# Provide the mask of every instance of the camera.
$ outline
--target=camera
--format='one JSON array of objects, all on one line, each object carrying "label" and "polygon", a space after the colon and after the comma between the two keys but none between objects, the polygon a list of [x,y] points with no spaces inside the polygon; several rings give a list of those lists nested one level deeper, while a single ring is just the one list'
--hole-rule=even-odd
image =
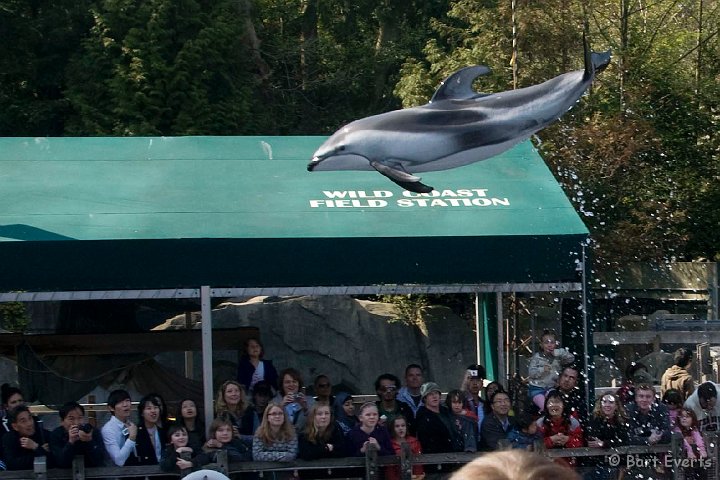
[{"label": "camera", "polygon": [[79,430],[84,432],[85,433],[91,433],[93,429],[93,426],[90,424],[81,424],[83,425],[79,425],[78,428]]}]

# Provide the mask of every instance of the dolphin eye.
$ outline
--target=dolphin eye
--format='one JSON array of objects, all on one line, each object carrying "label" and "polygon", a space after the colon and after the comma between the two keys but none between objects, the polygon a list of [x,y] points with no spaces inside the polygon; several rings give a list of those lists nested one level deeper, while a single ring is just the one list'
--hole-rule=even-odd
[{"label": "dolphin eye", "polygon": [[336,149],[339,151],[344,151],[346,147],[343,145],[340,146]]}]

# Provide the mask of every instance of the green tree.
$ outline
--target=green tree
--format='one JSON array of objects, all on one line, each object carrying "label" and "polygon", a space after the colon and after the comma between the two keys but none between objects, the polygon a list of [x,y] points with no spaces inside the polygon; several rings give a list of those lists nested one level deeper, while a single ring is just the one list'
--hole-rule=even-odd
[{"label": "green tree", "polygon": [[[717,24],[707,19],[712,12],[717,14],[718,2],[705,0],[687,4],[671,0],[647,3],[628,0],[573,2],[566,0],[538,1],[518,1],[516,14],[519,86],[534,84],[581,65],[582,32],[586,27],[595,49],[613,48],[615,62],[597,79],[589,94],[557,123],[536,135],[539,148],[593,234],[597,259],[602,263],[619,263],[629,260],[654,260],[718,258],[718,216],[708,205],[720,196],[717,120],[718,62]],[[510,2],[460,0],[452,2],[447,17],[432,23],[436,35],[426,43],[423,53],[405,62],[395,91],[406,106],[424,103],[442,78],[461,66],[480,63],[490,66],[494,73],[477,81],[481,91],[497,91],[512,88],[512,27]]]},{"label": "green tree", "polygon": [[94,22],[89,35],[70,67],[67,95],[77,113],[69,120],[68,133],[77,134],[152,135],[215,134],[252,134],[262,130],[265,118],[251,114],[256,104],[253,94],[262,76],[253,62],[255,58],[248,45],[248,25],[238,2],[228,0],[215,2],[154,0],[150,1],[116,0],[98,1],[92,11]]},{"label": "green tree", "polygon": [[87,1],[81,0],[35,1],[0,0],[0,113],[0,135],[28,136],[63,135],[66,119],[72,108],[63,93],[66,86],[65,69],[71,56],[75,51],[88,28]]}]

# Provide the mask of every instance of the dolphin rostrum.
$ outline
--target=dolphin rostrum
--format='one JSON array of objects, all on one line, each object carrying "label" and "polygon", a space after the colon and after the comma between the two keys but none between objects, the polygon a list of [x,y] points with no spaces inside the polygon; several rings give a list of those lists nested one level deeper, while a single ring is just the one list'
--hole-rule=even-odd
[{"label": "dolphin rostrum", "polygon": [[589,87],[595,75],[609,64],[611,52],[591,53],[585,44],[585,69],[566,73],[538,85],[494,94],[482,94],[474,91],[472,84],[475,79],[490,72],[486,66],[467,67],[452,74],[440,85],[429,103],[422,106],[392,111],[354,121],[341,128],[325,141],[315,153],[307,167],[308,171],[353,170],[375,170],[407,190],[420,193],[429,193],[433,188],[420,182],[421,178],[409,173],[444,170],[466,165],[492,157],[510,148],[555,121],[575,104]]}]

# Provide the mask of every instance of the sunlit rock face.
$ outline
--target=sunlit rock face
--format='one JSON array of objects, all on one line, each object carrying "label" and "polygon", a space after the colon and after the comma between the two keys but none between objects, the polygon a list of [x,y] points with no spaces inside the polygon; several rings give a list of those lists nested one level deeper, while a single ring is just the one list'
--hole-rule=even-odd
[{"label": "sunlit rock face", "polygon": [[[266,355],[278,369],[294,367],[302,372],[305,383],[311,385],[314,377],[322,373],[329,375],[333,384],[343,384],[355,392],[372,394],[374,381],[380,373],[393,373],[403,380],[405,365],[415,363],[425,366],[425,378],[436,381],[445,390],[458,388],[467,365],[475,363],[475,334],[467,322],[443,307],[428,307],[419,325],[410,325],[398,320],[398,314],[392,305],[354,299],[348,296],[303,296],[290,298],[258,297],[245,301],[229,302],[221,305],[213,311],[213,327],[218,328],[253,326],[259,328]],[[233,377],[238,356],[237,352],[214,352],[214,380]],[[165,328],[183,328],[186,322],[183,315],[166,322]],[[196,370],[200,363],[196,356]]]}]

